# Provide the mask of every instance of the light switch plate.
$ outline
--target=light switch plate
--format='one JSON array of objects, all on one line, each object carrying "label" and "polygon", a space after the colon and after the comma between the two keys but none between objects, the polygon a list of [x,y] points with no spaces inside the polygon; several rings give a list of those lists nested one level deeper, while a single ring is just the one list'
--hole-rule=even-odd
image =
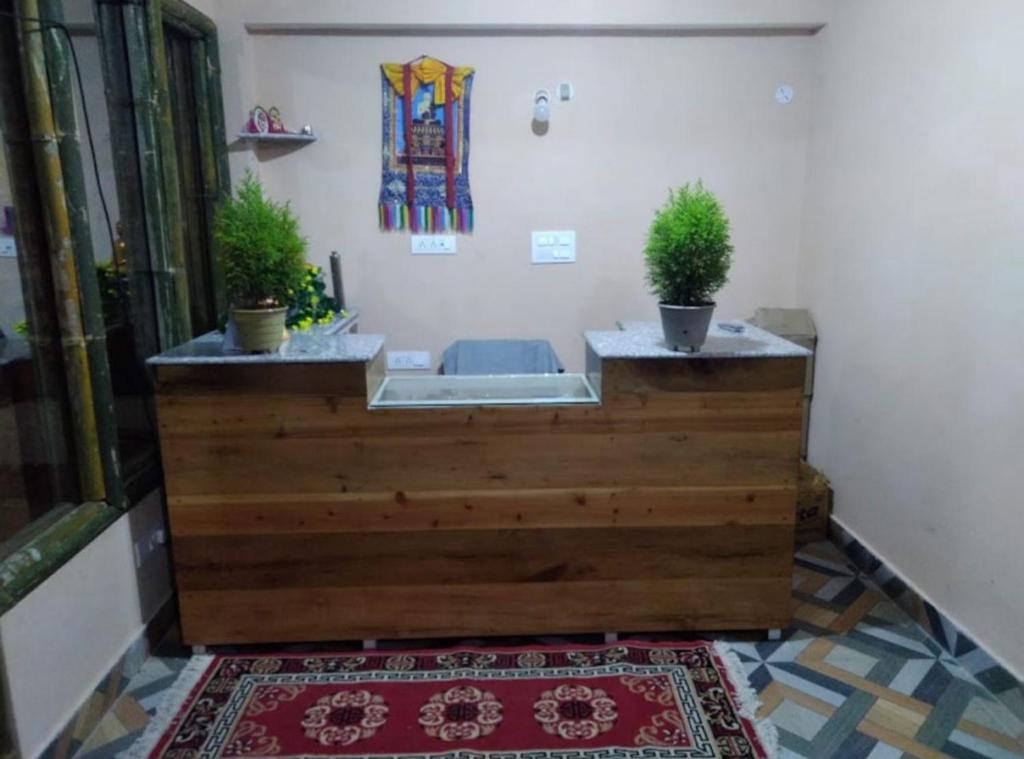
[{"label": "light switch plate", "polygon": [[570,263],[576,262],[576,238],[575,231],[567,230],[563,231],[532,231],[531,262],[537,264]]},{"label": "light switch plate", "polygon": [[429,351],[387,351],[387,366],[388,370],[400,371],[403,370],[422,370],[431,368],[431,359]]},{"label": "light switch plate", "polygon": [[0,235],[0,257],[16,257],[17,252],[15,238],[10,236]]},{"label": "light switch plate", "polygon": [[411,235],[411,252],[415,255],[452,255],[456,253],[456,237],[453,235]]}]

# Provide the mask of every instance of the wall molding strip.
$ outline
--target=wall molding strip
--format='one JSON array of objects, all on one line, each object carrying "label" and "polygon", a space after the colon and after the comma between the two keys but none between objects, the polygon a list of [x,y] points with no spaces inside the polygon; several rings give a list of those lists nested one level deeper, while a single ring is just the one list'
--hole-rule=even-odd
[{"label": "wall molding strip", "polygon": [[296,35],[374,37],[378,36],[397,37],[430,36],[473,37],[766,37],[812,36],[824,27],[824,23],[766,24],[632,24],[610,25],[574,24],[392,24],[265,22],[251,22],[244,25],[250,35]]}]

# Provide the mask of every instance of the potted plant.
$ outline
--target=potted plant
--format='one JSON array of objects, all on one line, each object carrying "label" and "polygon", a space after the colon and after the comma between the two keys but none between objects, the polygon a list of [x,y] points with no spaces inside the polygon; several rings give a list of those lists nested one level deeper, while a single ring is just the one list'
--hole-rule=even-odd
[{"label": "potted plant", "polygon": [[645,250],[648,284],[658,297],[665,342],[672,350],[697,352],[705,341],[715,304],[712,297],[726,282],[732,258],[729,221],[716,197],[699,181],[694,185],[687,184],[675,191],[670,191],[667,203],[657,212],[649,230]]},{"label": "potted plant", "polygon": [[285,322],[291,298],[302,284],[306,271],[304,261],[306,241],[299,233],[298,222],[288,204],[278,204],[266,197],[262,184],[248,171],[233,197],[228,199],[219,210],[215,221],[214,236],[223,271],[226,293],[242,348],[250,352],[266,352],[276,350],[286,338]]}]

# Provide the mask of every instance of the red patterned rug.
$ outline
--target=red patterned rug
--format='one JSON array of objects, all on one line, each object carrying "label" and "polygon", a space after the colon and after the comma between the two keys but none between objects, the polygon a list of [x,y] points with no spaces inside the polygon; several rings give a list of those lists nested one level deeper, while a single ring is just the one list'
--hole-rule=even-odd
[{"label": "red patterned rug", "polygon": [[608,646],[535,646],[511,648],[201,657],[193,660],[191,682],[180,683],[183,692],[158,715],[132,752],[138,756],[195,759],[244,756],[312,759],[320,757],[372,757],[379,759],[588,759],[706,757],[769,757],[775,754],[774,728],[753,721],[756,700],[737,661],[724,645],[705,642],[658,644],[629,642]]}]

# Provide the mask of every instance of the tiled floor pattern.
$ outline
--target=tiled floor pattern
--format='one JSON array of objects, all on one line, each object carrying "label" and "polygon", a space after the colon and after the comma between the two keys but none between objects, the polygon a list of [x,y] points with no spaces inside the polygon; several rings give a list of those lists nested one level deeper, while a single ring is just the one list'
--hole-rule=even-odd
[{"label": "tiled floor pattern", "polygon": [[141,734],[163,700],[166,690],[173,684],[188,661],[187,653],[181,651],[180,655],[174,655],[150,658],[78,751],[75,757],[115,757],[130,747]]},{"label": "tiled floor pattern", "polygon": [[[783,757],[870,759],[952,757],[1024,757],[1024,725],[863,575],[830,543],[815,543],[798,552],[793,596],[794,622],[779,642],[734,641],[734,646],[762,700],[763,710],[779,729]],[[113,758],[128,748],[143,729],[186,660],[182,654],[150,659],[76,755],[97,759]]]},{"label": "tiled floor pattern", "polygon": [[1019,718],[1024,719],[1024,686],[1003,666],[981,647],[938,608],[905,581],[838,521],[832,520],[830,526],[831,538],[844,554],[865,574],[947,651],[952,651],[958,663],[973,675],[975,679],[996,696]]}]

